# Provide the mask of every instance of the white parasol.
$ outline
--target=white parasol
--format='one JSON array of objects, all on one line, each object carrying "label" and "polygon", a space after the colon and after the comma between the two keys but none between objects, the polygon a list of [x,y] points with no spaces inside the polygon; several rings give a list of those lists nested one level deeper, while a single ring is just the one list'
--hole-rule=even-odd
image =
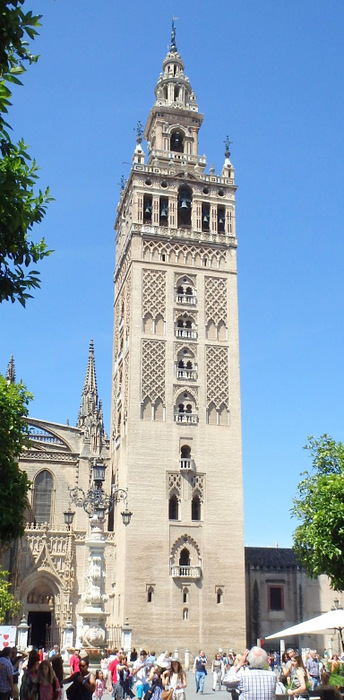
[{"label": "white parasol", "polygon": [[320,634],[327,630],[333,629],[339,631],[343,651],[344,649],[342,631],[344,628],[344,608],[338,607],[320,615],[287,628],[279,632],[270,635],[266,637],[267,640],[276,638],[280,638],[297,635]]}]

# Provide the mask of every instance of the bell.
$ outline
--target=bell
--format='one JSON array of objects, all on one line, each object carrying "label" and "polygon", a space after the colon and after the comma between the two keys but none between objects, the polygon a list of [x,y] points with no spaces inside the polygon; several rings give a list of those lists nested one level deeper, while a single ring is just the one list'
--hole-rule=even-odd
[{"label": "bell", "polygon": [[225,220],[224,214],[219,214],[218,221],[219,224],[222,225],[224,224]]},{"label": "bell", "polygon": [[168,208],[165,206],[163,206],[161,210],[160,218],[168,219]]},{"label": "bell", "polygon": [[148,204],[147,204],[144,211],[144,214],[148,216],[151,215],[152,211],[152,205]]},{"label": "bell", "polygon": [[207,224],[205,225],[209,224],[209,216],[208,214],[204,214],[203,219],[202,219],[204,224]]},{"label": "bell", "polygon": [[182,196],[180,207],[182,209],[188,209],[189,207],[189,200],[185,197],[187,196],[183,195]]}]

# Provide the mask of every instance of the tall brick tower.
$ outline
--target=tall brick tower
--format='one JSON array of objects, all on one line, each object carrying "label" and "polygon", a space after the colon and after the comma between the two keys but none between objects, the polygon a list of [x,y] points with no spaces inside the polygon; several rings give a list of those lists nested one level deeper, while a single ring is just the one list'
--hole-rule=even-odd
[{"label": "tall brick tower", "polygon": [[227,145],[221,175],[216,175],[213,168],[205,175],[206,158],[198,154],[198,133],[203,120],[176,44],[173,25],[171,41],[155,90],[155,99],[144,132],[149,154],[145,161],[140,125],[130,175],[121,192],[117,218],[112,411],[112,457],[113,481],[121,488],[128,487],[130,509],[134,512],[130,526],[123,528],[119,506],[115,511],[116,568],[114,574],[111,617],[114,623],[131,627],[134,646],[198,650],[202,646],[212,652],[215,646],[245,648],[245,611],[241,435],[239,367],[234,170]]}]

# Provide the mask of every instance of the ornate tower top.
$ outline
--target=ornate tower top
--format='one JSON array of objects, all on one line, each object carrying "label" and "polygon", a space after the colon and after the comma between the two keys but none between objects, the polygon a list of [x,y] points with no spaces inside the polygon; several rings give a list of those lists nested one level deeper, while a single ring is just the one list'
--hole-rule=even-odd
[{"label": "ornate tower top", "polygon": [[93,340],[90,340],[89,353],[87,367],[82,395],[80,408],[77,423],[77,427],[83,430],[86,438],[90,438],[93,453],[100,452],[101,448],[101,439],[104,435],[104,430],[102,406],[101,401],[98,401],[98,397],[96,377]]},{"label": "ornate tower top", "polygon": [[[184,74],[184,63],[177,49],[175,37],[175,27],[173,18],[170,49],[162,63],[162,69],[155,88],[155,103],[149,115],[145,129],[144,136],[148,143],[148,164],[157,159],[164,162],[170,161],[172,156],[166,153],[166,150],[176,152],[187,152],[195,156],[198,152],[197,135],[204,116],[198,113],[198,105],[188,77]],[[166,137],[170,138],[172,133],[172,148],[166,149]],[[185,151],[186,141],[189,145]]]},{"label": "ornate tower top", "polygon": [[14,357],[11,355],[8,365],[6,375],[6,380],[8,384],[14,384],[16,380],[15,373]]}]

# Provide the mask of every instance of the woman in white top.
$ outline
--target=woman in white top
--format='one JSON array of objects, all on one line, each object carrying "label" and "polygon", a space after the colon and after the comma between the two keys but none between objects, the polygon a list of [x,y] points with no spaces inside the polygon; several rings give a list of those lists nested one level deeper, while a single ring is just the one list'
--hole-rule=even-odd
[{"label": "woman in white top", "polygon": [[221,687],[221,683],[224,676],[225,669],[224,668],[224,664],[222,659],[222,655],[220,653],[216,653],[214,660],[212,661],[211,670],[213,674],[213,681],[212,690],[216,692],[217,686],[220,691]]},{"label": "woman in white top", "polygon": [[187,685],[186,675],[178,659],[171,659],[171,666],[168,670],[163,673],[162,680],[164,688],[172,690],[172,700],[185,700],[185,689]]}]

